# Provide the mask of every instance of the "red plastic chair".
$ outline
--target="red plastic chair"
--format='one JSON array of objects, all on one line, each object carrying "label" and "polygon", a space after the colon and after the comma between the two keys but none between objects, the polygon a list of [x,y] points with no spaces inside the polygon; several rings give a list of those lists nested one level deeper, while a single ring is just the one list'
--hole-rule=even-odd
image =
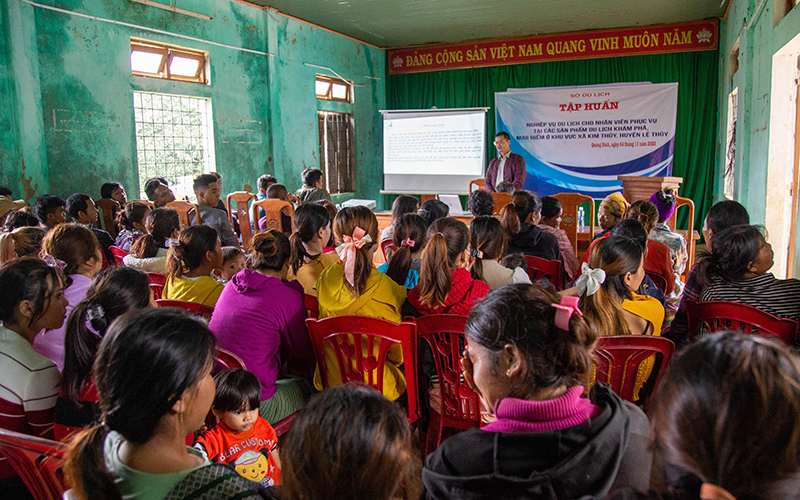
[{"label": "red plastic chair", "polygon": [[159,307],[175,307],[184,309],[198,316],[200,316],[208,320],[210,319],[213,312],[213,308],[203,304],[192,302],[179,300],[165,299],[157,299],[156,302]]},{"label": "red plastic chair", "polygon": [[113,255],[117,265],[124,266],[123,258],[130,253],[119,248],[114,246],[110,246],[109,249]]},{"label": "red plastic chair", "polygon": [[275,431],[277,436],[279,437],[285,434],[290,430],[292,423],[295,418],[297,413],[294,413],[276,423],[272,426]]},{"label": "red plastic chair", "polygon": [[650,271],[646,271],[646,274],[661,291],[666,295],[667,283],[663,276],[657,273]]},{"label": "red plastic chair", "polygon": [[166,276],[162,274],[153,272],[147,272],[150,282],[150,287],[154,294],[154,298],[157,300],[161,299],[163,294],[163,290],[166,283]]},{"label": "red plastic chair", "polygon": [[304,304],[308,312],[309,318],[317,319],[319,316],[319,306],[318,301],[316,297],[311,295],[305,294],[304,299]]},{"label": "red plastic chair", "polygon": [[393,242],[390,238],[389,240],[385,240],[380,243],[381,250],[383,254],[384,258],[387,262],[390,260],[390,256],[387,255],[387,250],[391,250],[392,254],[396,253],[397,249]]},{"label": "red plastic chair", "polygon": [[7,430],[0,428],[0,454],[6,458],[9,464],[20,477],[32,495],[35,500],[60,500],[67,489],[60,469],[66,448],[64,444],[57,442]]},{"label": "red plastic chair", "polygon": [[235,354],[225,349],[216,346],[215,355],[215,366],[211,374],[215,374],[227,369],[233,369],[233,368],[246,370],[246,366],[241,358]]},{"label": "red plastic chair", "polygon": [[755,307],[733,302],[717,301],[699,302],[686,300],[687,314],[690,331],[695,337],[701,334],[701,326],[709,333],[727,330],[739,331],[746,334],[756,334],[763,337],[777,337],[790,346],[794,347],[798,336],[798,322],[788,318],[780,318]]},{"label": "red plastic chair", "polygon": [[674,354],[675,346],[671,340],[661,337],[638,335],[600,336],[594,351],[596,370],[595,381],[609,384],[616,394],[622,399],[633,402],[634,389],[639,366],[646,360],[655,354],[662,354],[662,359],[656,377],[654,389],[658,384]]},{"label": "red plastic chair", "polygon": [[535,256],[525,255],[529,268],[528,275],[533,283],[544,278],[548,277],[557,291],[563,290],[565,286],[562,270],[562,263],[558,260],[549,261]]},{"label": "red plastic chair", "polygon": [[440,446],[443,440],[452,435],[452,429],[467,429],[480,426],[480,405],[478,395],[463,381],[460,361],[464,343],[464,333],[467,316],[441,314],[425,316],[416,319],[418,337],[427,342],[432,351],[440,387],[441,401],[441,408],[432,408],[429,404],[429,398],[425,398],[430,410],[430,419],[424,451],[425,456]]},{"label": "red plastic chair", "polygon": [[[342,381],[366,384],[383,393],[383,375],[388,349],[395,344],[400,344],[404,361],[403,368],[406,377],[409,423],[413,423],[420,418],[419,399],[417,377],[417,350],[416,323],[410,322],[395,323],[386,320],[364,316],[346,315],[317,320],[310,318],[306,321],[318,362],[323,388],[330,387],[327,377],[326,357],[324,351],[325,343],[334,349],[340,375]],[[376,342],[380,338],[376,356]]]}]

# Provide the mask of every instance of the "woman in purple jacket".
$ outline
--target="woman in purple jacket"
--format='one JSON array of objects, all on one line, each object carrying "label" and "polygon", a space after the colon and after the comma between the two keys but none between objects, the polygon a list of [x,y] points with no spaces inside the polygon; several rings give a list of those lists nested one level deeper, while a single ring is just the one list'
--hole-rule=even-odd
[{"label": "woman in purple jacket", "polygon": [[246,268],[239,272],[228,282],[215,306],[209,327],[217,337],[219,346],[232,352],[243,360],[248,370],[256,374],[262,386],[261,416],[272,424],[297,411],[310,396],[311,390],[309,382],[315,366],[312,344],[304,322],[307,316],[302,287],[297,281],[286,281],[290,248],[287,236],[279,231],[270,230],[256,234],[253,239],[253,252],[247,259]]}]

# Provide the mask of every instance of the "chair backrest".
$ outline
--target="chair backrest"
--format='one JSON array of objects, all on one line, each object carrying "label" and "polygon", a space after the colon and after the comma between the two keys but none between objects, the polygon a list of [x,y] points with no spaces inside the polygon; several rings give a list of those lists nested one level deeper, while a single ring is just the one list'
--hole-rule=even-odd
[{"label": "chair backrest", "polygon": [[[258,208],[262,209],[265,213],[266,223],[264,230],[270,229],[274,229],[279,231],[283,231],[283,227],[281,217],[281,213],[285,214],[293,219],[294,208],[291,202],[278,199],[264,199],[253,203],[252,208],[253,225],[257,233],[260,229],[258,225],[260,218]],[[292,220],[291,231],[294,231],[293,221]]]},{"label": "chair backrest", "polygon": [[652,271],[645,271],[647,276],[651,279],[656,286],[666,295],[667,283],[663,276],[659,274]]},{"label": "chair backrest", "polygon": [[115,260],[118,265],[124,266],[123,258],[130,253],[115,246],[110,246],[109,249],[113,255]]},{"label": "chair backrest", "polygon": [[[244,250],[251,250],[252,237],[253,233],[249,213],[249,202],[257,197],[255,195],[245,191],[239,191],[228,194],[226,198],[226,205],[228,212],[230,221],[232,226],[237,227],[237,222],[242,242]],[[232,201],[236,201],[236,211],[232,207]]]},{"label": "chair backrest", "polygon": [[689,213],[687,239],[686,237],[688,257],[686,267],[683,275],[687,276],[694,262],[695,245],[695,241],[693,236],[694,232],[695,206],[694,201],[688,198],[677,197],[677,201],[675,211],[672,216],[667,222],[667,225],[674,231],[676,227],[678,211],[681,207],[686,206],[688,207]]},{"label": "chair backrest", "polygon": [[441,390],[441,409],[436,409],[442,417],[444,425],[448,425],[446,420],[472,423],[476,427],[480,426],[480,407],[477,394],[463,381],[460,361],[464,347],[464,333],[467,316],[444,315],[432,315],[416,318],[417,330],[419,338],[427,342],[432,351]]},{"label": "chair backrest", "polygon": [[588,218],[585,222],[586,230],[589,234],[589,242],[594,238],[595,214],[595,200],[589,196],[584,195],[577,193],[559,193],[552,196],[560,201],[563,207],[562,218],[560,226],[566,233],[577,254],[578,252],[577,242],[578,224],[578,207],[584,203],[590,203],[590,208]]},{"label": "chair backrest", "polygon": [[0,455],[4,456],[9,464],[19,476],[32,495],[35,500],[60,500],[67,489],[60,469],[67,447],[61,443],[3,429],[0,429]]},{"label": "chair backrest", "polygon": [[477,179],[475,179],[471,181],[470,180],[469,189],[469,193],[471,194],[474,190],[479,189],[485,189],[485,179],[481,178]]},{"label": "chair backrest", "polygon": [[616,394],[621,398],[628,401],[634,402],[633,398],[639,366],[646,360],[652,356],[660,353],[662,357],[654,385],[657,386],[667,367],[674,353],[675,345],[671,340],[661,337],[638,335],[623,335],[621,336],[608,336],[599,338],[594,351],[594,359],[596,366],[596,381],[609,384]]},{"label": "chair backrest", "polygon": [[225,349],[216,346],[215,351],[215,365],[212,371],[212,375],[213,375],[227,369],[241,369],[245,370],[247,369],[242,359],[233,353]]},{"label": "chair backrest", "polygon": [[114,200],[106,198],[103,198],[96,200],[95,205],[100,210],[103,229],[109,233],[112,237],[116,238],[118,231],[114,218],[116,211],[120,210],[120,204]]},{"label": "chair backrest", "polygon": [[544,278],[548,277],[551,282],[558,292],[565,287],[561,261],[555,260],[550,261],[542,258],[526,255],[525,257],[529,267],[528,274],[531,282],[535,282]]},{"label": "chair backrest", "polygon": [[156,209],[155,205],[152,201],[140,199],[135,199],[137,200],[131,200],[127,202],[126,202],[125,206],[126,208],[132,204],[132,203],[136,202],[145,204],[149,206],[151,210]]},{"label": "chair backrest", "polygon": [[496,192],[490,192],[493,200],[493,215],[498,215],[503,208],[509,203],[511,203],[512,195],[508,193]]},{"label": "chair backrest", "polygon": [[189,215],[190,211],[194,210],[196,225],[201,225],[201,218],[198,205],[185,201],[177,200],[166,204],[166,207],[176,210],[178,213],[181,226],[182,229],[191,226]]},{"label": "chair backrest", "polygon": [[417,380],[417,348],[416,323],[410,322],[395,323],[386,320],[364,316],[345,315],[317,320],[310,318],[306,321],[318,362],[323,388],[329,387],[324,349],[326,343],[334,351],[342,381],[363,383],[372,387],[383,393],[383,382],[384,368],[388,351],[392,345],[397,344],[401,346],[406,381],[409,416],[409,423],[420,419],[419,398]]},{"label": "chair backrest", "polygon": [[159,307],[174,307],[181,308],[205,319],[210,319],[213,312],[213,307],[198,303],[180,300],[168,299],[157,299],[156,302]]},{"label": "chair backrest", "polygon": [[319,306],[318,301],[316,297],[311,295],[305,294],[304,297],[304,304],[308,312],[309,318],[317,319],[319,316]]},{"label": "chair backrest", "polygon": [[697,302],[687,299],[686,303],[689,328],[692,335],[697,336],[701,334],[701,327],[704,327],[707,334],[725,330],[739,331],[746,334],[756,334],[763,337],[777,337],[790,346],[794,347],[798,333],[798,322],[788,318],[780,318],[755,307],[739,303],[720,301]]},{"label": "chair backrest", "polygon": [[166,282],[166,276],[162,274],[153,272],[147,272],[150,282],[150,287],[153,291],[155,300],[162,299],[163,292]]},{"label": "chair backrest", "polygon": [[[388,262],[393,255],[398,251],[392,240],[388,238],[388,240],[381,241],[380,246],[385,260]],[[391,253],[388,252],[391,251]]]}]

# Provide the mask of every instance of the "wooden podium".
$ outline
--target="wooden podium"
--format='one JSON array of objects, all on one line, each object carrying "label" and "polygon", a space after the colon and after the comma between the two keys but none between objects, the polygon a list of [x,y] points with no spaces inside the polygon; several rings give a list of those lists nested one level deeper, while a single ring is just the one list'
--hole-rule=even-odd
[{"label": "wooden podium", "polygon": [[679,197],[679,187],[684,178],[676,177],[651,177],[629,176],[617,176],[618,180],[622,181],[623,185],[623,195],[629,204],[642,199],[649,200],[653,193],[660,190],[669,188],[673,189],[675,195]]}]

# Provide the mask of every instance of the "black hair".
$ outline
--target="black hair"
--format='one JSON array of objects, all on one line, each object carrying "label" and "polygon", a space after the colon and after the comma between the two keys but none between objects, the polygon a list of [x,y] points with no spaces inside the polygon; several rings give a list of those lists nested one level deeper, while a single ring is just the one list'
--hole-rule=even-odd
[{"label": "black hair", "polygon": [[142,309],[149,307],[150,292],[149,277],[145,272],[124,266],[113,266],[102,271],[95,277],[84,298],[72,311],[67,322],[64,346],[64,362],[61,383],[61,393],[64,398],[77,404],[82,390],[89,377],[96,354],[102,338],[114,319],[131,310]]},{"label": "black hair", "polygon": [[127,204],[124,209],[118,212],[116,223],[120,231],[133,229],[133,223],[139,223],[144,225],[146,216],[150,213],[151,209],[147,204],[139,202],[132,202]]},{"label": "black hair", "polygon": [[511,202],[504,207],[500,213],[500,220],[508,236],[512,238],[518,234],[522,226],[527,220],[531,213],[537,214],[541,212],[542,206],[541,198],[537,193],[530,191],[522,190],[514,192]]},{"label": "black hair", "polygon": [[262,390],[261,384],[258,378],[253,373],[243,369],[227,369],[215,375],[214,378],[216,389],[213,405],[213,409],[222,412],[230,412],[244,409],[246,403],[250,410],[258,410],[260,405]]},{"label": "black hair", "polygon": [[[407,213],[401,217],[394,227],[394,231],[393,242],[397,249],[394,255],[389,262],[386,272],[387,276],[393,279],[399,285],[404,286],[412,263],[412,254],[419,252],[424,248],[427,242],[427,224],[424,218],[417,214],[411,213]],[[414,241],[413,245],[405,245],[402,243],[408,239]]]},{"label": "black hair", "polygon": [[638,219],[628,218],[619,221],[610,231],[611,235],[626,237],[635,241],[641,246],[643,250],[647,248],[648,232],[642,223]]},{"label": "black hair", "polygon": [[449,214],[449,206],[440,200],[432,199],[424,202],[417,213],[424,218],[429,226],[435,221],[448,216]]},{"label": "black hair", "polygon": [[266,191],[270,184],[278,182],[276,178],[271,175],[266,174],[261,176],[257,179],[257,187],[260,191],[262,189]]},{"label": "black hair", "polygon": [[400,195],[395,198],[392,207],[390,225],[395,225],[405,214],[417,212],[419,205],[419,200],[412,196],[404,195]]},{"label": "black hair", "polygon": [[470,226],[470,252],[472,257],[469,270],[474,279],[485,281],[484,276],[483,259],[496,260],[504,255],[507,243],[507,236],[499,220],[491,216],[481,216],[474,219]]},{"label": "black hair", "polygon": [[66,201],[66,211],[74,221],[78,219],[79,215],[79,212],[87,213],[88,207],[88,202],[92,198],[88,195],[83,193],[75,193],[68,197]]},{"label": "black hair", "polygon": [[63,281],[60,272],[46,264],[40,259],[30,256],[12,260],[0,266],[0,320],[6,325],[13,325],[19,318],[14,318],[18,303],[28,301],[32,302],[32,316],[28,322],[28,327],[42,317],[49,307],[53,291]]},{"label": "black hair", "polygon": [[750,224],[749,215],[745,207],[736,201],[726,200],[713,205],[706,216],[706,222],[708,229],[716,233],[732,226]]},{"label": "black hair", "polygon": [[31,227],[38,227],[39,221],[37,217],[23,210],[15,210],[8,214],[5,220],[5,231],[10,232],[18,228],[30,226]]},{"label": "black hair", "polygon": [[480,189],[469,195],[468,202],[468,210],[472,213],[474,217],[485,216],[492,216],[494,209],[494,202],[491,194],[484,190]]},{"label": "black hair", "polygon": [[313,167],[308,167],[301,173],[303,185],[307,187],[311,187],[322,178],[323,174],[321,170],[317,168]]},{"label": "black hair", "polygon": [[46,223],[47,215],[56,211],[60,207],[66,207],[66,202],[58,196],[48,194],[38,197],[33,206],[33,211],[40,223],[42,224]]},{"label": "black hair", "polygon": [[244,258],[245,254],[241,248],[234,246],[224,246],[221,248],[223,256],[223,263],[233,260],[241,256]]},{"label": "black hair", "polygon": [[495,185],[495,192],[501,192],[511,194],[513,195],[516,191],[514,184],[508,181],[504,181]]},{"label": "black hair", "polygon": [[193,185],[193,191],[197,191],[200,189],[204,188],[213,183],[218,182],[219,179],[213,174],[202,174],[194,178]]},{"label": "black hair", "polygon": [[266,194],[267,198],[274,199],[281,199],[288,200],[288,191],[284,185],[277,183],[271,185],[267,190]]},{"label": "black hair", "polygon": [[579,314],[572,314],[568,322],[568,330],[563,330],[555,324],[556,308],[552,305],[560,303],[560,296],[551,288],[543,288],[537,285],[512,284],[497,289],[475,304],[466,322],[465,335],[469,342],[479,344],[490,352],[492,373],[500,377],[499,355],[509,344],[515,346],[524,360],[521,371],[506,397],[525,399],[543,389],[563,385],[571,387],[579,384],[579,377],[588,372],[592,365],[592,347],[597,337],[597,330]]},{"label": "black hair", "polygon": [[750,265],[758,259],[762,244],[765,240],[763,227],[750,225],[737,225],[713,233],[711,252],[698,263],[697,272],[698,284],[703,287],[708,286],[713,277],[717,276],[728,282],[734,282],[742,280],[748,271]]},{"label": "black hair", "polygon": [[280,271],[283,267],[289,258],[291,251],[288,237],[281,231],[271,229],[257,233],[253,238],[252,243],[253,251],[248,257],[245,265],[249,269],[256,271],[265,270]]},{"label": "black hair", "polygon": [[12,196],[12,190],[5,186],[0,186],[0,196]]},{"label": "black hair", "polygon": [[176,230],[180,230],[180,219],[176,210],[164,207],[152,209],[146,218],[146,224],[147,234],[142,235],[132,244],[130,253],[137,258],[151,258],[156,256],[158,250],[166,247],[166,242]]},{"label": "black hair", "polygon": [[505,140],[510,141],[510,136],[507,132],[503,131],[496,134],[495,138],[499,137],[503,137]]},{"label": "black hair", "polygon": [[171,279],[180,278],[183,273],[199,268],[203,263],[207,252],[214,251],[219,240],[217,230],[209,226],[198,225],[187,228],[180,233],[179,244],[169,248],[166,264],[166,273]]},{"label": "black hair", "polygon": [[109,431],[116,431],[127,441],[136,445],[147,443],[153,436],[162,418],[170,412],[177,401],[198,384],[213,365],[215,346],[215,337],[201,319],[179,308],[152,308],[127,312],[115,320],[108,329],[98,349],[98,354],[93,366],[93,375],[99,394],[102,425],[96,425],[77,435],[71,443],[65,462],[66,476],[80,498],[122,498],[118,488],[106,465],[104,450],[104,442]]},{"label": "black hair", "polygon": [[155,201],[155,193],[157,188],[161,185],[169,186],[169,184],[165,177],[158,176],[147,179],[145,183],[145,192],[149,200]]},{"label": "black hair", "polygon": [[303,243],[309,243],[319,230],[330,224],[331,220],[330,213],[324,206],[314,203],[306,203],[300,205],[294,212],[293,219],[295,231],[290,238],[291,253],[290,256],[290,265],[293,273],[296,273],[304,264],[306,259],[311,260],[316,259],[320,255],[311,255],[307,252]]},{"label": "black hair", "polygon": [[529,271],[529,265],[526,258],[524,254],[520,253],[513,253],[505,256],[500,262],[501,265],[507,268],[511,269],[522,268],[527,274]]},{"label": "black hair", "polygon": [[546,196],[541,198],[542,207],[541,212],[542,217],[549,218],[556,217],[562,209],[563,207],[562,203],[556,198],[551,196]]},{"label": "black hair", "polygon": [[114,190],[123,188],[121,184],[117,182],[110,182],[108,183],[104,183],[101,187],[100,191],[101,195],[101,198],[110,199]]}]

